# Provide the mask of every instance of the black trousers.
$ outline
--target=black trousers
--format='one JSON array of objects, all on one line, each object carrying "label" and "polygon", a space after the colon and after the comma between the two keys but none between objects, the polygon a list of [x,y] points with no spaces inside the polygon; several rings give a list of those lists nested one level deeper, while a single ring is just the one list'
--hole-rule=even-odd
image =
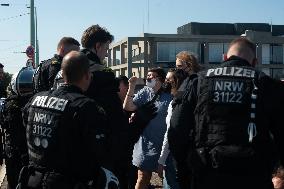
[{"label": "black trousers", "polygon": [[255,174],[249,175],[248,175],[244,173],[244,175],[239,175],[224,173],[219,173],[208,171],[209,172],[204,172],[201,174],[193,174],[191,182],[191,189],[195,189],[216,188],[221,189],[225,188],[236,189],[268,189],[273,189],[272,180],[271,182],[271,177],[267,176],[259,176],[257,172]]},{"label": "black trousers", "polygon": [[22,164],[20,157],[12,157],[10,158],[6,158],[5,162],[6,166],[6,171],[8,184],[8,188],[11,189],[15,189],[17,185],[18,181],[19,174],[23,165]]},{"label": "black trousers", "polygon": [[137,179],[137,167],[131,164],[127,165],[129,166],[124,166],[120,167],[120,169],[113,170],[113,172],[118,179],[119,180],[120,188],[121,189],[134,189]]},{"label": "black trousers", "polygon": [[138,170],[136,166],[132,165],[130,167],[128,179],[128,189],[134,189],[137,181],[138,176],[137,173]]}]

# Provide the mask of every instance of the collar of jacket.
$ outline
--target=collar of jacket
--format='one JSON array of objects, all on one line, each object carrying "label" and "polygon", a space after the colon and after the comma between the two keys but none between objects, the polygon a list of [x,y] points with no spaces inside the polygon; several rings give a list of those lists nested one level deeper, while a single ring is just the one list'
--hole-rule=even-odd
[{"label": "collar of jacket", "polygon": [[63,59],[63,57],[57,54],[55,54],[54,57],[57,61],[61,63]]},{"label": "collar of jacket", "polygon": [[85,54],[89,60],[90,64],[90,70],[91,72],[100,71],[104,70],[105,66],[106,65],[103,65],[100,61],[99,57],[94,53],[88,49],[84,49],[80,51]]},{"label": "collar of jacket", "polygon": [[78,87],[74,85],[70,84],[65,84],[61,85],[58,89],[59,90],[63,90],[64,91],[78,93],[83,94],[83,91]]},{"label": "collar of jacket", "polygon": [[96,64],[102,64],[98,56],[90,50],[88,49],[84,49],[80,51],[85,54],[88,58],[90,60]]},{"label": "collar of jacket", "polygon": [[254,67],[248,62],[248,61],[244,59],[237,56],[231,56],[231,57],[222,63],[225,65],[240,66]]}]

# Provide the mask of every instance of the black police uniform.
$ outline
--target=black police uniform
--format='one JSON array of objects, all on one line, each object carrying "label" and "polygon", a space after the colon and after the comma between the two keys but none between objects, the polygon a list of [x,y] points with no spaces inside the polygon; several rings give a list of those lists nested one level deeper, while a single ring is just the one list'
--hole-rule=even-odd
[{"label": "black police uniform", "polygon": [[2,81],[0,81],[0,98],[5,98],[7,96],[6,87],[5,85],[4,87],[4,82]]},{"label": "black police uniform", "polygon": [[23,166],[28,164],[28,160],[26,135],[26,131],[23,123],[21,110],[29,100],[33,93],[33,89],[32,78],[35,70],[30,67],[24,67],[16,74],[14,74],[12,79],[7,89],[8,93],[8,98],[4,100],[1,98],[1,131],[5,130],[5,159],[6,169],[8,184],[9,188],[13,189],[16,188],[17,183],[19,174],[22,167]]},{"label": "black police uniform", "polygon": [[34,84],[35,92],[45,91],[50,90],[53,86],[55,77],[60,70],[61,69],[62,57],[56,54],[55,54],[53,58],[46,60],[41,62],[35,74],[34,79]]},{"label": "black police uniform", "polygon": [[129,125],[127,116],[124,113],[121,101],[117,93],[119,90],[119,84],[115,77],[114,73],[106,68],[100,62],[100,60],[96,54],[87,49],[84,49],[80,52],[85,53],[88,58],[90,62],[90,69],[93,74],[93,78],[91,82],[90,86],[86,94],[91,98],[96,100],[105,110],[107,114],[108,123],[107,127],[111,130],[111,144],[112,142],[111,152],[110,156],[111,156],[112,170],[119,179],[121,188],[127,188],[128,170],[131,164],[132,154],[133,147],[142,132],[144,128],[147,124],[145,124],[153,118],[155,111],[151,105],[149,109],[147,105],[138,111],[138,115],[136,120]]},{"label": "black police uniform", "polygon": [[28,101],[31,96],[27,96],[23,97],[16,95],[10,95],[5,101],[5,105],[2,113],[3,117],[2,129],[5,129],[5,135],[6,133],[5,142],[5,150],[6,158],[5,156],[6,171],[8,184],[10,189],[15,189],[18,182],[18,178],[20,171],[23,166],[28,165],[28,156],[26,135],[26,131],[23,125],[22,114],[22,109]]},{"label": "black police uniform", "polygon": [[54,80],[54,83],[52,88],[55,89],[57,89],[64,84],[64,82],[62,74],[62,70],[60,70],[57,74]]},{"label": "black police uniform", "polygon": [[[26,168],[30,171],[23,170],[20,180],[23,185],[27,182],[27,178],[30,178],[28,185],[36,188],[37,184],[41,188],[72,188],[76,185],[80,184],[84,184],[88,181],[97,178],[99,171],[99,167],[103,165],[108,153],[107,154],[108,145],[107,147],[108,133],[107,128],[105,128],[106,120],[106,115],[103,109],[92,100],[83,95],[82,91],[78,87],[70,85],[65,85],[54,91],[48,91],[39,93],[32,98],[25,108],[23,114],[27,130],[27,135],[29,158],[32,167]],[[24,173],[35,171],[35,174],[29,175]]]},{"label": "black police uniform", "polygon": [[[273,142],[277,145],[279,151],[280,159],[282,163],[284,159],[283,148],[284,141],[283,136],[284,132],[283,123],[281,116],[281,105],[283,108],[284,89],[281,83],[272,79],[261,72],[256,71],[248,62],[238,57],[233,56],[220,67],[209,69],[199,74],[197,79],[192,82],[190,90],[184,95],[183,102],[178,108],[174,108],[171,121],[171,125],[168,135],[170,149],[178,163],[182,164],[190,170],[190,183],[192,188],[272,188],[271,178],[273,157]],[[270,133],[274,135],[274,142],[272,139]],[[180,108],[184,110],[180,111],[175,111]]]}]

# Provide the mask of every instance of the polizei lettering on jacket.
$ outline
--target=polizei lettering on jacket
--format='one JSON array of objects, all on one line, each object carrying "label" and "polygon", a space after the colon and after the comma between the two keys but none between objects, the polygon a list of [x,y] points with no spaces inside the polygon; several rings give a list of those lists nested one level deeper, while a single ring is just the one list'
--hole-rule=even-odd
[{"label": "polizei lettering on jacket", "polygon": [[220,68],[216,68],[208,69],[206,76],[229,76],[242,77],[253,78],[255,74],[255,72],[254,70],[240,67],[222,67]]},{"label": "polizei lettering on jacket", "polygon": [[65,111],[64,110],[68,102],[68,100],[55,97],[43,96],[36,96],[32,103],[32,106],[36,106],[41,107],[53,109],[61,111]]}]

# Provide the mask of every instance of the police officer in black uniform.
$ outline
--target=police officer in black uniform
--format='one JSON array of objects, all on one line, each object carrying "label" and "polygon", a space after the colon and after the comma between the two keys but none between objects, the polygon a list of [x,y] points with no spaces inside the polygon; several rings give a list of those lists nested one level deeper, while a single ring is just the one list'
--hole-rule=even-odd
[{"label": "police officer in black uniform", "polygon": [[[4,99],[5,99],[7,95],[6,88],[8,86],[3,86],[5,85],[4,82],[4,65],[0,63],[0,96],[1,100],[0,98],[1,103],[0,106],[4,104]],[[4,129],[0,129],[0,164],[4,163],[3,162],[4,156],[5,156],[4,152],[5,144],[4,145],[5,136]]]},{"label": "police officer in black uniform", "polygon": [[33,93],[33,86],[32,79],[34,71],[31,67],[23,67],[18,73],[14,74],[10,83],[7,89],[8,93],[8,97],[5,101],[3,109],[1,113],[1,129],[5,129],[5,135],[6,133],[5,142],[5,158],[6,170],[8,185],[8,189],[15,189],[18,182],[18,178],[20,171],[23,166],[28,164],[28,156],[26,136],[26,131],[23,125],[22,114],[22,109],[31,97]]},{"label": "police officer in black uniform", "polygon": [[284,154],[283,150],[284,138],[283,116],[284,90],[283,84],[256,70],[254,67],[256,63],[255,45],[247,39],[240,38],[233,41],[230,45],[227,56],[229,58],[221,66],[209,69],[198,74],[198,78],[194,80],[191,84],[190,90],[185,94],[181,105],[183,110],[181,114],[173,109],[170,129],[168,135],[170,149],[178,163],[188,168],[191,177],[190,184],[193,189],[214,188],[243,188],[247,189],[252,188],[265,189],[272,188],[271,177],[273,165],[273,144],[276,144],[282,165],[284,161]]},{"label": "police officer in black uniform", "polygon": [[[84,95],[83,92],[87,90],[91,81],[91,74],[89,70],[89,62],[86,56],[76,51],[72,51],[63,58],[62,68],[65,84],[56,90],[47,91],[36,94],[26,106],[23,113],[27,131],[28,150],[30,166],[22,170],[20,181],[20,186],[28,185],[29,188],[47,188],[51,189],[56,188],[73,188],[78,187],[85,188],[88,181],[93,180],[95,184],[100,181],[98,179],[101,172],[107,173],[109,179],[103,179],[108,183],[112,177],[112,185],[119,185],[116,177],[109,171],[101,171],[106,170],[99,167],[104,164],[104,161],[107,156],[107,145],[109,137],[109,132],[106,126],[106,112],[94,101]],[[107,188],[110,186],[103,186]]]},{"label": "police officer in black uniform", "polygon": [[59,42],[57,46],[57,54],[55,54],[53,58],[46,60],[41,62],[35,74],[34,79],[34,84],[35,92],[45,91],[50,90],[53,86],[55,77],[60,70],[61,68],[61,63],[64,56],[69,52],[73,50],[78,51],[79,51],[80,47],[80,45],[78,41],[71,37],[63,37]]},{"label": "police officer in black uniform", "polygon": [[0,63],[0,98],[4,98],[7,96],[6,87],[8,86],[4,86],[4,65]]}]

